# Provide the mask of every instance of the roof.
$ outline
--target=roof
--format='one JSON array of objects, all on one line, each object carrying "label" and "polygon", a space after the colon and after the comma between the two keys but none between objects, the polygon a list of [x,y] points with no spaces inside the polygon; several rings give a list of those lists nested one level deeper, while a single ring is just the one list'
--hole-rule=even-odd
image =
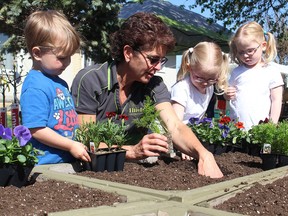
[{"label": "roof", "polygon": [[190,47],[195,46],[198,42],[205,41],[213,41],[217,43],[221,47],[223,51],[229,51],[228,41],[230,36],[229,31],[222,26],[218,24],[211,24],[207,22],[207,18],[201,15],[191,11],[183,8],[179,6],[174,5],[167,1],[161,0],[146,0],[142,3],[128,3],[124,5],[121,9],[119,14],[119,18],[125,19],[134,14],[138,12],[147,12],[156,14],[158,16],[170,27],[176,38],[177,43],[174,52],[177,54],[182,54],[182,52]]}]

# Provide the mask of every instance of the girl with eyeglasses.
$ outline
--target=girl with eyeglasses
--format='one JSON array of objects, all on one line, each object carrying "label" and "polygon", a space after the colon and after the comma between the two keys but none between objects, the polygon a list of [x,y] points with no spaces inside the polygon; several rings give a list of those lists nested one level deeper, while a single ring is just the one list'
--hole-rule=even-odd
[{"label": "girl with eyeglasses", "polygon": [[254,125],[258,125],[259,121],[268,118],[275,123],[277,123],[279,119],[282,105],[283,81],[281,74],[277,66],[273,61],[277,55],[276,44],[273,34],[269,32],[265,32],[257,22],[253,21],[245,24],[240,27],[230,41],[230,52],[232,61],[236,62],[238,65],[232,72],[229,81],[229,86],[226,91],[224,97],[228,100],[230,100],[230,116],[234,119],[238,118],[245,125],[245,129],[248,130]]},{"label": "girl with eyeglasses", "polygon": [[204,117],[210,101],[211,101],[215,88],[216,92],[222,92],[227,87],[228,57],[222,53],[221,48],[216,44],[212,42],[199,42],[194,48],[190,48],[183,53],[181,65],[177,75],[177,82],[171,89],[171,99],[173,107],[180,119],[181,119],[186,125],[191,117],[200,118]]},{"label": "girl with eyeglasses", "polygon": [[[216,99],[213,95],[216,92],[224,93],[224,89],[227,85],[228,57],[222,53],[221,48],[216,43],[210,42],[199,42],[194,48],[190,48],[183,53],[181,65],[177,75],[177,82],[171,89],[171,103],[179,119],[183,121],[183,123],[187,124],[190,118],[203,118],[205,115],[209,105],[214,104]],[[191,160],[191,157],[181,152],[181,156],[183,160]]]}]

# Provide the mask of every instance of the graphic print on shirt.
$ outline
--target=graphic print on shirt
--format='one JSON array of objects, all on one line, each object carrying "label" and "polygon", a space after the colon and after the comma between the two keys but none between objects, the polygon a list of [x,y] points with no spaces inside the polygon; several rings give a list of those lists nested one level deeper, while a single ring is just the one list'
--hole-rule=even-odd
[{"label": "graphic print on shirt", "polygon": [[60,88],[56,88],[56,97],[54,98],[53,105],[54,114],[53,116],[56,121],[56,122],[53,128],[56,130],[61,131],[61,132],[64,136],[72,139],[74,135],[75,128],[78,124],[77,116],[73,103],[72,98],[67,89],[65,89],[65,94]]}]

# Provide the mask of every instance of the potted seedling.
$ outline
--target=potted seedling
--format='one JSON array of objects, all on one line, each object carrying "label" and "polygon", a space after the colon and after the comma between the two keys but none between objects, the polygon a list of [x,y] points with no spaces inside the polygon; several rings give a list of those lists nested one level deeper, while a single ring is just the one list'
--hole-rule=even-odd
[{"label": "potted seedling", "polygon": [[33,147],[29,141],[32,137],[29,129],[24,126],[20,125],[16,126],[13,131],[13,135],[11,128],[6,128],[0,123],[0,186],[4,186],[13,185],[19,187],[24,186],[27,182],[29,176],[34,166],[38,161],[37,155],[43,154],[43,152]]},{"label": "potted seedling", "polygon": [[149,96],[146,96],[144,104],[143,113],[143,114],[140,118],[136,119],[133,121],[138,128],[148,129],[148,133],[156,133],[165,135],[167,137],[169,146],[168,149],[167,156],[171,157],[175,157],[176,153],[175,154],[174,149],[171,135],[166,127],[160,118],[160,111],[155,109],[155,106],[153,102]]},{"label": "potted seedling", "polygon": [[288,122],[287,120],[283,120],[283,121],[278,123],[277,128],[277,129],[273,145],[272,146],[274,152],[278,154],[278,167],[284,166],[288,165]]},{"label": "potted seedling", "polygon": [[220,154],[224,152],[230,151],[232,149],[242,149],[242,143],[248,139],[248,133],[244,129],[243,123],[238,121],[232,120],[228,116],[224,116],[220,118],[205,118],[201,119],[197,118],[193,118],[189,119],[188,125],[198,138],[201,142],[211,153],[216,154]]},{"label": "potted seedling", "polygon": [[[125,115],[118,115],[113,112],[106,112],[107,121],[95,122],[97,123],[92,122],[84,123],[77,131],[76,139],[81,142],[87,146],[89,150],[88,152],[91,158],[91,164],[85,163],[85,170],[102,171],[107,170],[108,172],[113,171],[119,171],[123,170],[126,152],[126,150],[122,149],[122,145],[127,141],[126,134],[126,130],[125,121],[128,117]],[[98,148],[101,142],[105,143],[107,146],[107,148]],[[115,123],[114,121],[120,121],[120,124]]]},{"label": "potted seedling", "polygon": [[250,142],[249,147],[250,145],[250,149],[254,149],[251,147],[256,147],[258,153],[253,155],[259,156],[263,159],[262,160],[263,169],[268,170],[276,167],[278,159],[278,156],[279,150],[275,141],[276,138],[278,133],[277,125],[267,119],[265,121],[261,121],[258,125],[254,125],[249,131]]}]

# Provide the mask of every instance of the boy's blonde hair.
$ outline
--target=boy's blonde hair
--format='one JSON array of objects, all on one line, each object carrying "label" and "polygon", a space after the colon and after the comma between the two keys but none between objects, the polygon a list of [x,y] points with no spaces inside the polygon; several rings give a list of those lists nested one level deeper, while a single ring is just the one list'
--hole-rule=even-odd
[{"label": "boy's blonde hair", "polygon": [[261,25],[254,21],[251,21],[239,27],[235,34],[231,39],[229,43],[231,59],[238,64],[242,64],[241,60],[238,57],[238,51],[236,45],[239,40],[246,38],[251,38],[260,45],[263,41],[267,41],[266,50],[263,56],[263,58],[264,62],[267,63],[274,60],[275,59],[277,55],[276,42],[274,37],[272,33],[264,31]]},{"label": "boy's blonde hair", "polygon": [[220,90],[224,90],[227,86],[227,76],[229,67],[228,63],[229,61],[227,55],[223,53],[220,47],[216,43],[212,42],[199,42],[194,48],[190,48],[184,52],[182,56],[182,60],[180,68],[177,74],[177,81],[182,80],[186,76],[190,74],[189,69],[190,67],[195,70],[199,70],[208,74],[219,74],[218,81],[216,84],[216,88]]},{"label": "boy's blonde hair", "polygon": [[51,48],[57,53],[57,49],[64,55],[72,55],[79,49],[81,40],[80,36],[71,24],[63,13],[53,10],[49,10],[45,11],[37,11],[32,13],[28,18],[25,27],[24,32],[26,44],[28,51],[33,58],[32,52],[32,48],[37,46],[41,46]]}]

